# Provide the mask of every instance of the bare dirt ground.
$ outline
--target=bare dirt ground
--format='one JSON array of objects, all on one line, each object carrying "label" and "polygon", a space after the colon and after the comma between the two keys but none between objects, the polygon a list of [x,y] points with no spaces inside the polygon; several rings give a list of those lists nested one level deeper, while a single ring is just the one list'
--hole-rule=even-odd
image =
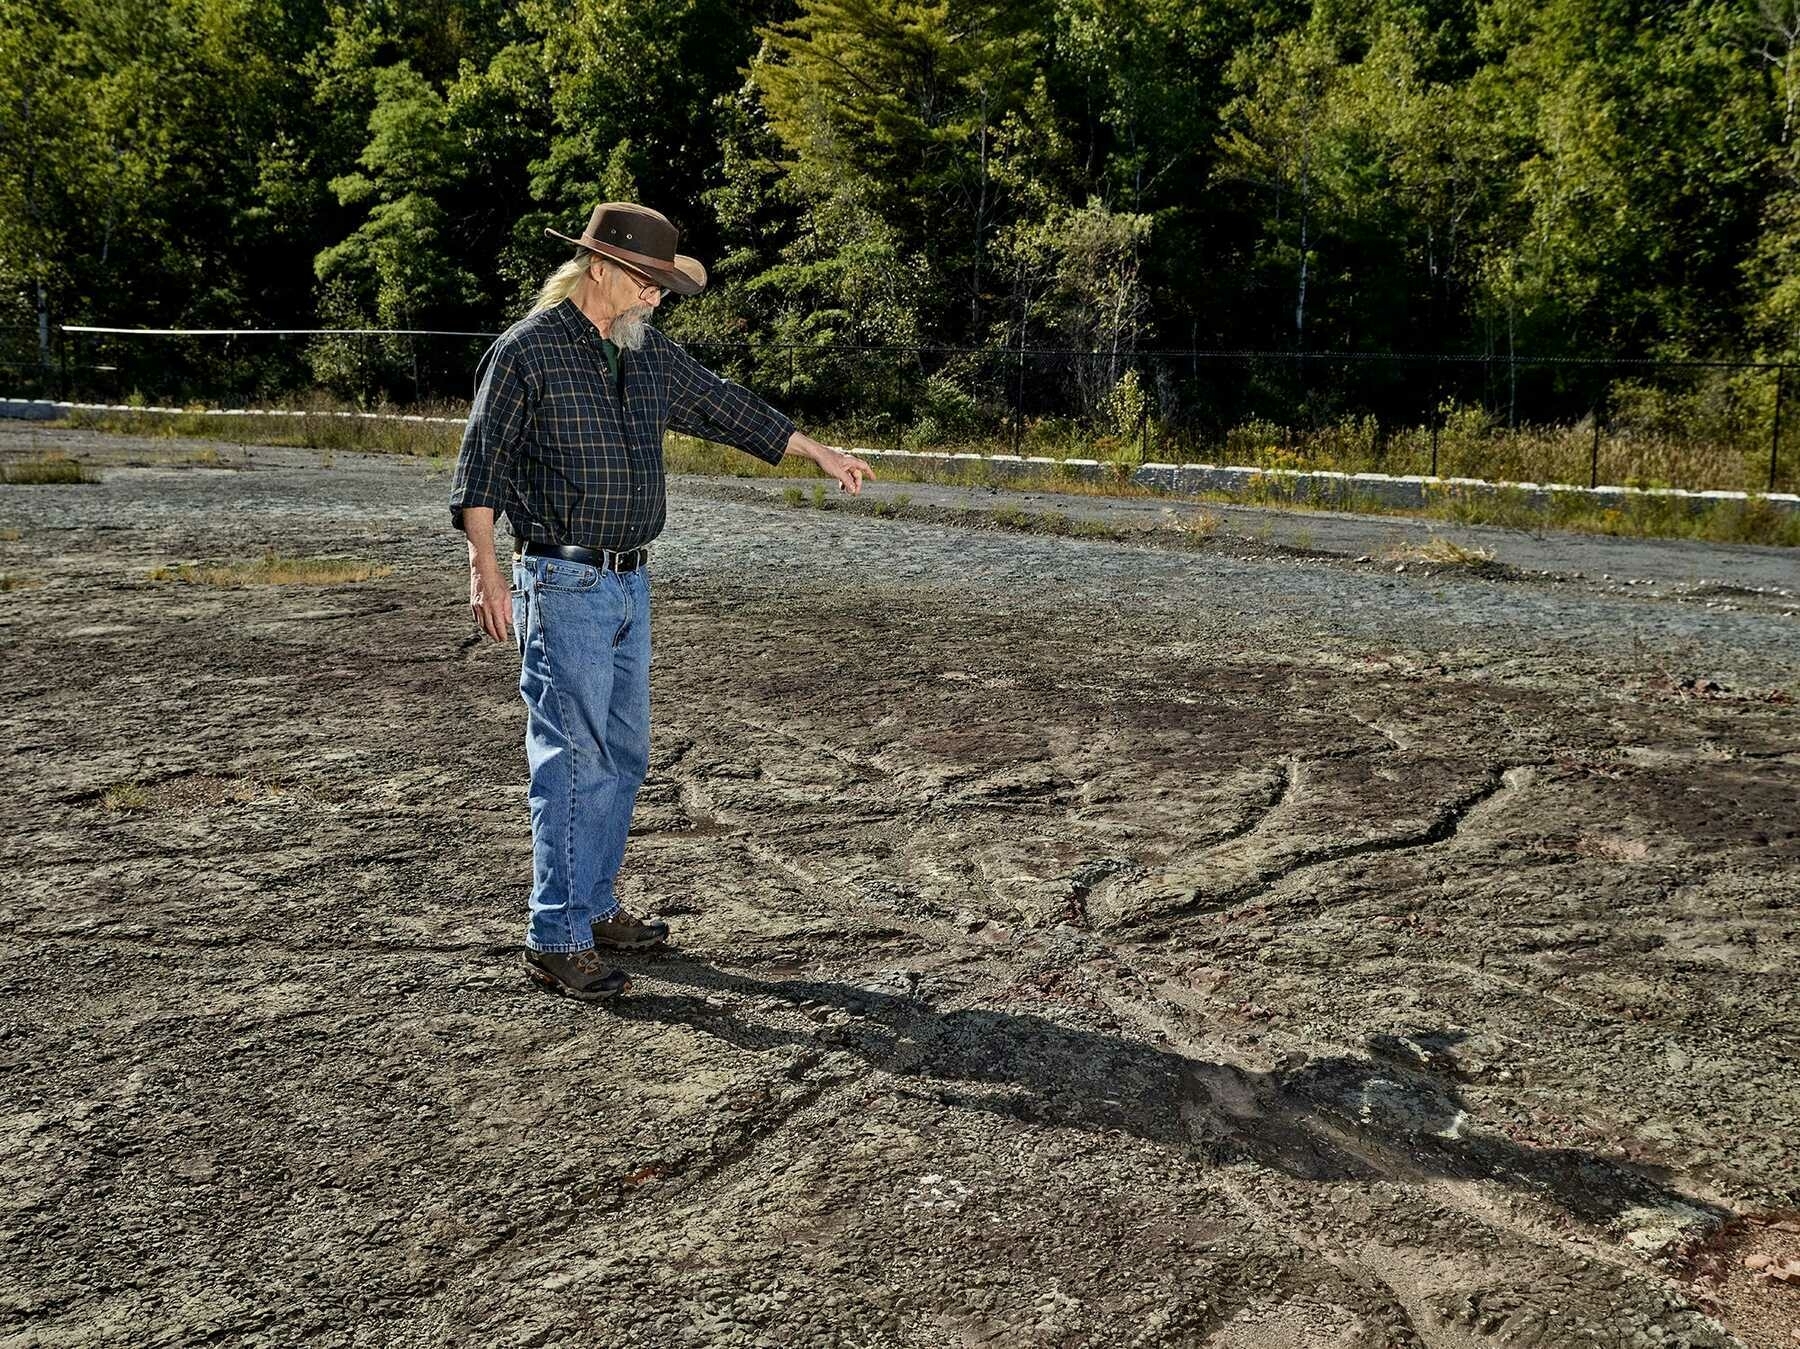
[{"label": "bare dirt ground", "polygon": [[[180,446],[0,427],[0,454],[57,447],[110,467],[98,486],[0,488],[5,775],[0,791],[0,1345],[321,1344],[904,1346],[1773,1346],[1798,1342],[1800,1288],[1751,1273],[1746,1256],[1798,1257],[1800,782],[1800,627],[1778,553],[1575,542],[1587,574],[1658,573],[1657,586],[1374,566],[1222,530],[1193,548],[1061,539],[786,505],[730,484],[679,481],[655,563],[657,752],[625,867],[627,902],[673,916],[680,949],[632,961],[635,989],[616,1010],[561,1002],[526,988],[515,967],[529,857],[515,654],[473,638],[443,475],[411,461],[255,449],[248,468],[118,467]],[[149,580],[158,564],[258,558],[266,549],[362,557],[395,570],[359,585],[233,589]]]}]

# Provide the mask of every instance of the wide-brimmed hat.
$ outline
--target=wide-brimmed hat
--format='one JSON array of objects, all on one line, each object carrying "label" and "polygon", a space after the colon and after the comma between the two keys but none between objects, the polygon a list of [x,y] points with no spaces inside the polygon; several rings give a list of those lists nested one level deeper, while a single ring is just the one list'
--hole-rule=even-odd
[{"label": "wide-brimmed hat", "polygon": [[651,209],[631,203],[604,202],[595,207],[584,233],[577,240],[546,227],[546,234],[613,259],[654,279],[656,283],[683,296],[698,294],[707,283],[707,270],[697,259],[676,253],[677,229],[666,217]]}]

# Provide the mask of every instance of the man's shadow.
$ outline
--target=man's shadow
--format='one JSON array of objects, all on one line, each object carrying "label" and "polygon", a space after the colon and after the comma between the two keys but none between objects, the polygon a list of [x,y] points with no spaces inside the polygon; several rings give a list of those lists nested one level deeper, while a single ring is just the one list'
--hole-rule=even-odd
[{"label": "man's shadow", "polygon": [[[1037,1015],[980,1009],[940,1012],[919,997],[803,978],[757,979],[670,953],[645,972],[696,991],[676,994],[632,993],[617,1014],[633,1019],[682,1023],[748,1050],[835,1048],[848,1051],[942,1104],[1101,1133],[1120,1132],[1166,1147],[1207,1165],[1248,1159],[1302,1180],[1490,1179],[1547,1195],[1585,1222],[1603,1226],[1634,1206],[1679,1204],[1722,1220],[1729,1211],[1673,1189],[1664,1168],[1604,1158],[1581,1149],[1522,1146],[1476,1125],[1451,1079],[1407,1064],[1396,1046],[1449,1048],[1460,1037],[1442,1032],[1372,1037],[1373,1057],[1326,1056],[1283,1071],[1253,1072],[1119,1036],[1067,1027]],[[706,995],[727,992],[800,1005],[833,1024],[804,1032],[743,1017]]]}]

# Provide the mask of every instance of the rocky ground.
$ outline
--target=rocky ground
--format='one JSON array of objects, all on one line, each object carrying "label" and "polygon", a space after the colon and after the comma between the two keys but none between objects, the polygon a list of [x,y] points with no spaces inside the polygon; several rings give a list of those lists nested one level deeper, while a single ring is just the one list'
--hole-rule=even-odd
[{"label": "rocky ground", "polygon": [[[529,860],[516,655],[473,635],[441,471],[407,460],[255,449],[210,468],[200,447],[0,426],[0,456],[60,449],[100,464],[97,486],[0,487],[0,656],[6,669],[0,828],[0,1346],[189,1344],[860,1346],[1764,1346],[1800,1344],[1799,1223],[1796,900],[1800,900],[1800,622],[1791,554],[1444,531],[1499,565],[1396,565],[1416,525],[1314,523],[1234,513],[1199,532],[1173,506],[1079,507],[1132,525],[1124,543],[975,527],[985,504],[886,485],[858,509],[792,508],[781,486],[680,481],[655,559],[657,752],[625,868],[628,903],[672,917],[679,948],[630,962],[636,986],[616,1009],[565,1003],[526,988],[515,964]],[[355,585],[234,589],[149,578],[160,564],[254,559],[266,552],[361,557],[394,570]]]}]

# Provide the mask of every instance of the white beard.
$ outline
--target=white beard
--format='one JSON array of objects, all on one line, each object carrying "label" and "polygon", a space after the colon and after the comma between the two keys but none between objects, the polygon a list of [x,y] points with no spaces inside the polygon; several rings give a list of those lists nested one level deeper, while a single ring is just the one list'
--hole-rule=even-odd
[{"label": "white beard", "polygon": [[609,339],[622,350],[638,351],[643,346],[652,311],[649,306],[636,305],[610,320]]}]

